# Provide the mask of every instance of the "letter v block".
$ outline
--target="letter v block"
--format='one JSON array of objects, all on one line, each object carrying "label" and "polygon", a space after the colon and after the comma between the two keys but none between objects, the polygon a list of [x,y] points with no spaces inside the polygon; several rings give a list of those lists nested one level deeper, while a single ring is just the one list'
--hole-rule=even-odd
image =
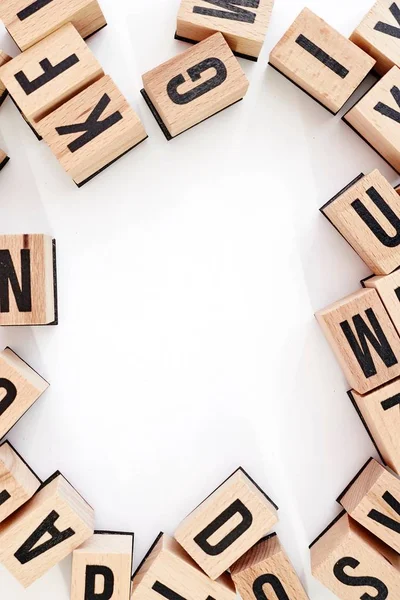
[{"label": "letter v block", "polygon": [[32,499],[0,526],[0,561],[19,582],[26,588],[38,579],[94,534],[94,511],[60,473],[56,472],[48,481],[44,483]]},{"label": "letter v block", "polygon": [[165,136],[169,140],[242,99],[247,91],[249,83],[237,60],[232,53],[222,34],[217,33],[142,76],[144,88],[141,93],[161,128]]},{"label": "letter v block", "polygon": [[0,524],[25,503],[31,499],[40,486],[41,482],[28,465],[8,442],[4,442],[0,447]]},{"label": "letter v block", "polygon": [[[5,86],[1,80],[0,81],[0,106],[2,105],[4,101],[7,96],[7,91]],[[0,68],[10,61],[11,57],[9,56],[1,50],[0,51]],[[1,156],[0,158],[0,171],[1,169]]]},{"label": "letter v block", "polygon": [[8,162],[9,160],[9,158],[5,152],[1,149],[0,150],[0,171],[3,169]]},{"label": "letter v block", "polygon": [[182,521],[175,533],[175,538],[207,574],[210,578],[215,579],[228,569],[233,563],[258,541],[269,532],[277,521],[277,507],[255,483],[241,467],[219,487],[190,514]]}]

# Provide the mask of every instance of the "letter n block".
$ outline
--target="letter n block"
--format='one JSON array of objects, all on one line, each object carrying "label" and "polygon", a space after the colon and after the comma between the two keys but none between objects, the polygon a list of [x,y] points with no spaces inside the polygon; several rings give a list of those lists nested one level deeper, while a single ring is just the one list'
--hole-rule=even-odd
[{"label": "letter n block", "polygon": [[215,579],[228,569],[233,563],[258,541],[269,532],[277,521],[277,507],[254,482],[243,469],[239,468],[219,487],[190,514],[184,520],[179,526],[175,533],[175,538],[207,574],[210,578]]},{"label": "letter n block", "polygon": [[243,600],[268,600],[271,590],[274,597],[284,600],[308,600],[308,597],[277,535],[274,533],[259,542],[252,548],[231,567],[230,572],[238,592]]},{"label": "letter n block", "polygon": [[94,511],[60,473],[56,472],[48,481],[44,483],[32,499],[0,526],[0,561],[9,571],[25,588],[29,586],[62,560],[89,538],[94,533]]},{"label": "letter n block", "polygon": [[324,21],[305,7],[289,29],[270,53],[269,64],[290,80],[334,114],[340,110],[374,66],[375,60],[354,44],[331,27]]},{"label": "letter n block", "polygon": [[[4,101],[7,96],[7,91],[5,86],[1,80],[0,81],[0,106],[2,105]],[[11,57],[9,56],[0,49],[0,68],[4,65],[11,60]],[[1,156],[0,158],[0,164],[1,162]],[[1,170],[1,165],[0,168]]]},{"label": "letter n block", "polygon": [[3,169],[8,162],[9,160],[9,158],[5,152],[1,149],[0,150],[0,171]]},{"label": "letter n block", "polygon": [[242,99],[247,91],[249,84],[245,75],[221,33],[217,33],[142,76],[144,88],[141,92],[167,139],[169,140],[190,128]]},{"label": "letter n block", "polygon": [[342,513],[321,535],[310,547],[311,551],[311,570],[315,578],[342,600],[355,600],[371,598],[382,599],[396,598],[400,597],[400,582],[399,557],[394,551],[361,527],[346,514]]},{"label": "letter n block", "polygon": [[8,442],[4,442],[0,447],[0,524],[25,503],[30,500],[38,489],[41,483],[38,478],[22,458]]}]

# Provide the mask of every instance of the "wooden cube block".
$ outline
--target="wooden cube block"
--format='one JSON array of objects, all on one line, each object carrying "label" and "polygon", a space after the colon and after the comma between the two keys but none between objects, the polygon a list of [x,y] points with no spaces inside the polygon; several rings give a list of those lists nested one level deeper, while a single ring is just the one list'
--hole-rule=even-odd
[{"label": "wooden cube block", "polygon": [[9,158],[5,152],[1,149],[0,150],[0,171],[2,170],[9,160]]},{"label": "wooden cube block", "polygon": [[239,468],[219,487],[209,496],[191,513],[181,523],[175,533],[175,538],[207,574],[210,578],[215,579],[228,569],[233,563],[258,541],[267,534],[278,520],[277,513],[278,508],[254,482],[243,469]]},{"label": "wooden cube block", "polygon": [[107,24],[99,4],[97,0],[9,0],[0,2],[0,18],[22,52],[49,35],[70,21],[84,39],[95,33]]},{"label": "wooden cube block", "polygon": [[233,583],[226,573],[215,581],[210,580],[174,540],[161,532],[133,576],[131,591],[131,600],[211,600],[234,600],[236,596]]},{"label": "wooden cube block", "polygon": [[207,39],[143,75],[143,86],[142,94],[168,140],[242,99],[247,91],[249,85],[248,80],[221,33],[216,33]]},{"label": "wooden cube block", "polygon": [[0,447],[0,523],[7,518],[30,499],[31,499],[40,486],[41,482],[28,465],[8,442],[4,442]]},{"label": "wooden cube block", "polygon": [[400,266],[400,200],[399,196],[389,182],[382,176],[377,169],[368,175],[360,175],[320,209],[322,213],[336,228],[376,275],[384,275],[390,273]]},{"label": "wooden cube block", "polygon": [[181,0],[177,21],[176,39],[191,42],[200,42],[214,33],[221,32],[233,52],[238,56],[257,61],[263,45],[271,16],[274,0],[256,0],[249,2],[243,0],[233,2],[229,0]]},{"label": "wooden cube block", "polygon": [[372,289],[363,289],[347,297],[316,313],[316,317],[340,364],[350,385],[361,394],[366,393],[400,375],[400,339],[376,291]]},{"label": "wooden cube block", "polygon": [[231,567],[230,572],[238,592],[243,600],[259,600],[269,598],[270,590],[276,598],[284,600],[308,600],[308,597],[277,535],[274,533],[258,543],[252,548]]},{"label": "wooden cube block", "polygon": [[362,281],[362,285],[366,288],[373,288],[378,292],[379,296],[396,328],[397,331],[400,335],[400,270],[398,269],[391,274],[384,276],[372,276],[367,278]]},{"label": "wooden cube block", "polygon": [[387,599],[400,597],[400,565],[399,556],[394,551],[361,527],[346,514],[342,513],[321,535],[311,546],[311,565],[312,575],[328,588],[342,600],[365,600],[374,598]]},{"label": "wooden cube block", "polygon": [[148,137],[139,118],[109,76],[105,76],[43,119],[38,124],[39,131],[61,164],[77,185],[80,187]]},{"label": "wooden cube block", "polygon": [[110,600],[129,600],[132,569],[134,534],[104,531],[95,531],[94,535],[73,552],[72,569],[71,600],[95,600],[101,598],[106,598]]},{"label": "wooden cube block", "polygon": [[102,68],[93,54],[73,25],[69,23],[15,58],[0,69],[0,78],[25,118],[33,125],[42,118],[57,108],[104,75]]},{"label": "wooden cube block", "polygon": [[57,324],[56,270],[55,241],[50,236],[39,234],[22,234],[20,235],[0,235],[0,325],[42,325]]},{"label": "wooden cube block", "polygon": [[375,60],[345,37],[340,34],[306,7],[300,14],[289,29],[270,53],[269,64],[294,83],[335,115],[340,110],[375,65]]},{"label": "wooden cube block", "polygon": [[371,458],[356,476],[341,495],[338,500],[343,507],[351,517],[397,552],[400,552],[400,480],[375,460]]},{"label": "wooden cube block", "polygon": [[19,582],[25,587],[29,586],[94,534],[94,511],[60,473],[56,472],[48,481],[43,484],[34,497],[0,526],[0,561]]},{"label": "wooden cube block", "polygon": [[[1,80],[0,78],[0,106],[2,105],[4,101],[7,96],[7,91],[5,86]],[[0,68],[4,65],[11,60],[11,57],[9,56],[0,49]],[[1,168],[1,155],[0,157],[0,170]]]},{"label": "wooden cube block", "polygon": [[400,66],[400,5],[392,0],[378,0],[349,38],[356,44],[376,60],[375,70],[381,75],[385,74],[395,65]]}]

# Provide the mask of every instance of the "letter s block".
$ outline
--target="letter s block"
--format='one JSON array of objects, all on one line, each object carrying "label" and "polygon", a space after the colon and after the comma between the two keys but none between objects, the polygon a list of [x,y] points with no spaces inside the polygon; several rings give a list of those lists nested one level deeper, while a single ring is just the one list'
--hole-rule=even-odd
[{"label": "letter s block", "polygon": [[25,503],[30,500],[39,487],[41,482],[22,458],[8,442],[4,442],[0,447],[0,524]]},{"label": "letter s block", "polygon": [[269,532],[277,521],[277,507],[253,481],[243,469],[239,468],[219,487],[190,514],[181,523],[175,533],[175,538],[207,574],[210,578],[215,579],[228,569],[233,563],[258,541]]},{"label": "letter s block", "polygon": [[247,91],[249,82],[221,33],[217,33],[193,47],[142,76],[144,88],[141,92],[162,130],[168,140],[242,99]]}]

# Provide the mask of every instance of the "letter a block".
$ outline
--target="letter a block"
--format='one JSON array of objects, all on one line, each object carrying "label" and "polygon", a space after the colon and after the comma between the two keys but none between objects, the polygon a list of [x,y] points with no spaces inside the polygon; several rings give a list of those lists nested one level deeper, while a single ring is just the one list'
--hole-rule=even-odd
[{"label": "letter a block", "polygon": [[[7,92],[6,88],[1,80],[0,81],[0,106],[1,106],[7,96]],[[0,68],[4,65],[11,60],[11,57],[9,56],[1,50],[0,51]],[[1,168],[1,156],[0,158],[0,170]]]},{"label": "letter a block", "polygon": [[0,447],[0,523],[7,518],[25,503],[31,499],[40,486],[41,482],[21,457],[8,442],[4,442]]},{"label": "letter a block", "polygon": [[362,281],[363,286],[367,288],[372,288],[376,290],[395,326],[398,333],[400,334],[400,270],[398,269],[391,274],[384,276],[378,276],[370,277]]},{"label": "letter a block", "polygon": [[346,514],[342,513],[321,535],[311,546],[311,563],[312,575],[342,600],[357,600],[371,598],[392,599],[400,597],[400,582],[399,557],[393,550],[381,542],[361,527]]},{"label": "letter a block", "polygon": [[5,152],[1,149],[0,150],[0,171],[2,170],[9,160],[9,158]]},{"label": "letter a block", "polygon": [[109,76],[105,76],[39,122],[38,130],[63,167],[79,188],[145,139],[147,135],[139,118]]},{"label": "letter a block", "polygon": [[274,0],[254,0],[250,2],[246,0],[181,0],[177,21],[176,39],[192,42],[202,41],[214,33],[221,32],[230,47],[235,54],[244,58],[257,61],[264,42],[273,6]]},{"label": "letter a block", "polygon": [[285,600],[308,600],[308,597],[290,561],[281,544],[277,535],[274,533],[258,543],[233,565],[230,570],[231,575],[237,590],[243,600],[267,600],[270,596],[270,590],[275,598]]},{"label": "letter a block", "polygon": [[148,105],[168,140],[242,99],[247,91],[249,82],[221,33],[217,33],[142,76],[144,88],[141,92]]},{"label": "letter a block", "polygon": [[207,574],[210,578],[215,579],[228,569],[233,563],[258,541],[269,532],[277,521],[277,507],[253,481],[243,469],[239,468],[180,524],[175,534],[175,538]]},{"label": "letter a block", "polygon": [[25,588],[29,586],[78,547],[94,533],[94,511],[58,471],[46,482],[42,486],[32,499],[0,526],[0,561]]},{"label": "letter a block", "polygon": [[0,2],[0,18],[22,52],[46,37],[67,23],[71,22],[83,38],[87,38],[107,24],[97,0],[8,0]]},{"label": "letter a block", "polygon": [[336,31],[311,11],[305,8],[272,51],[268,63],[334,114],[340,110],[374,66],[375,60],[354,44]]},{"label": "letter a block", "polygon": [[101,597],[113,600],[129,600],[131,582],[134,534],[102,531],[96,531],[94,535],[73,552],[72,569],[71,600],[97,600]]}]

